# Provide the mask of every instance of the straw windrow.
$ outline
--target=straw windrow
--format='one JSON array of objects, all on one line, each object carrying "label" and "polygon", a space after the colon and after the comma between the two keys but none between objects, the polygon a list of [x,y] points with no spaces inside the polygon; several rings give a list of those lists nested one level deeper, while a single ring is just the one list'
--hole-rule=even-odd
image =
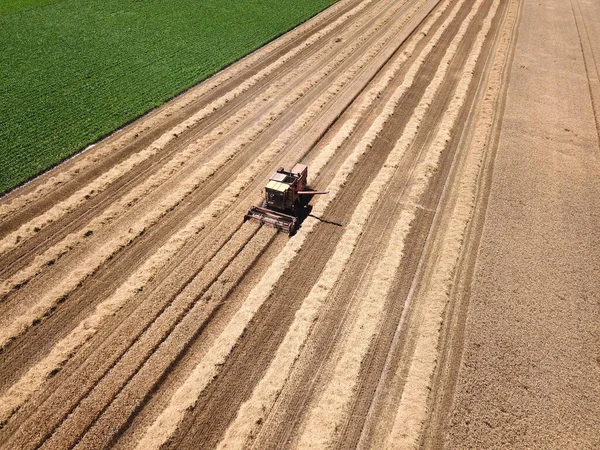
[{"label": "straw windrow", "polygon": [[[495,110],[498,101],[502,78],[510,45],[512,31],[517,14],[518,1],[512,0],[502,29],[498,47],[491,66],[486,94],[483,98],[482,107],[479,117],[474,126],[474,132],[468,148],[468,154],[456,193],[456,201],[444,234],[439,240],[437,251],[439,255],[421,294],[424,316],[418,330],[418,336],[393,426],[388,437],[387,444],[388,448],[418,448],[418,438],[427,413],[427,400],[429,396],[432,377],[437,363],[437,350],[444,309],[450,298],[454,276],[463,248],[465,234],[475,206],[477,185],[483,162],[490,140]],[[491,26],[491,22],[500,2],[496,0],[483,26],[487,33]],[[473,73],[476,61],[472,58],[465,64],[469,74]],[[463,78],[460,90],[466,90],[472,76]],[[483,47],[484,38],[480,36],[474,45],[479,48]]]},{"label": "straw windrow", "polygon": [[[426,114],[446,76],[448,67],[473,18],[476,14],[483,0],[478,0],[473,9],[464,21],[441,61],[438,69],[407,125],[401,137],[388,156],[386,161],[363,195],[332,256],[326,265],[322,274],[296,314],[295,319],[277,352],[274,359],[266,373],[255,389],[250,399],[241,407],[235,420],[228,429],[220,445],[222,447],[240,448],[246,446],[256,433],[260,423],[266,419],[285,383],[309,335],[320,310],[326,299],[339,279],[361,236],[370,214],[395,172],[405,152],[412,144],[417,134],[419,126]],[[335,421],[327,420],[319,426],[312,428],[300,437],[299,446],[303,448],[323,448],[330,444],[329,433],[336,432]],[[427,156],[419,165],[412,176],[416,181],[409,195],[409,201],[418,199],[427,186],[433,165]],[[410,215],[407,222],[403,221],[398,231],[406,232],[411,219]],[[459,9],[459,4],[447,20],[449,24]],[[319,423],[324,416],[320,414],[315,423]],[[432,146],[429,152],[436,152],[436,147]]]}]

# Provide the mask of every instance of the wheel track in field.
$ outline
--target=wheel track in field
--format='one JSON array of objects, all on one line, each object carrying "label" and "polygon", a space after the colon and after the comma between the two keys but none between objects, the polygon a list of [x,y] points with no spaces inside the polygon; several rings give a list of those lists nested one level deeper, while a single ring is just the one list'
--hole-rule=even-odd
[{"label": "wheel track in field", "polygon": [[[361,380],[358,394],[353,406],[354,410],[346,427],[346,436],[342,441],[346,445],[357,445],[361,448],[369,447],[373,445],[383,445],[389,431],[384,424],[389,424],[398,409],[399,397],[402,393],[403,377],[408,366],[407,362],[414,351],[414,336],[406,336],[418,328],[411,325],[419,321],[419,314],[412,315],[411,298],[415,297],[414,287],[418,285],[421,269],[429,264],[427,258],[435,258],[425,250],[418,260],[409,258],[405,263],[413,266],[417,274],[415,279],[407,281],[403,290],[397,288],[395,294],[410,299],[407,308],[396,308],[395,312],[386,318],[377,340],[369,352]],[[439,201],[450,181],[446,181],[435,190],[428,192],[424,198],[425,209],[417,214],[414,227],[431,228],[429,235],[422,238],[427,241],[426,248],[439,231],[435,230],[438,220],[433,211],[442,212]],[[457,151],[462,131],[456,131],[447,145],[452,153]],[[487,66],[487,60],[483,58],[477,62],[475,73],[479,75]],[[445,160],[446,156],[442,155],[443,172],[451,172],[454,162]],[[497,13],[492,24],[494,36],[497,32],[503,13]],[[464,123],[470,112],[468,108],[462,112],[458,123]],[[386,401],[384,397],[374,392],[377,385],[377,392],[389,391],[391,400]],[[484,44],[484,53],[489,54],[492,43],[489,38]],[[470,106],[474,100],[475,92],[471,92],[467,102]],[[379,381],[373,381],[379,376],[383,378]],[[415,239],[409,235],[408,240]],[[393,367],[388,366],[393,361]]]}]

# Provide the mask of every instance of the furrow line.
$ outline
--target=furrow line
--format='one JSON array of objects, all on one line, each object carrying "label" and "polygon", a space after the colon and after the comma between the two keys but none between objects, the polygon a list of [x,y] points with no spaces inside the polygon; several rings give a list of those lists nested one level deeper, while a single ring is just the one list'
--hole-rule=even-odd
[{"label": "furrow line", "polygon": [[[307,420],[299,441],[299,447],[308,446],[322,448],[329,447],[334,443],[348,413],[352,397],[355,392],[362,363],[382,321],[385,304],[382,300],[387,297],[393,286],[395,274],[400,265],[404,248],[404,243],[419,206],[419,201],[427,187],[429,179],[434,172],[438,162],[428,159],[418,165],[414,178],[418,181],[411,188],[400,215],[395,225],[383,256],[377,265],[370,282],[366,296],[361,302],[358,309],[357,318],[341,350],[341,355],[323,392],[313,406]],[[463,80],[469,80],[459,86],[442,122],[447,123],[447,127],[442,126],[432,146],[433,154],[439,157],[450,137],[450,132],[456,124],[459,112],[466,98],[472,70],[482,46],[474,48],[472,56],[463,69]],[[484,27],[477,39],[482,43],[488,30]],[[481,5],[473,5],[474,10]]]},{"label": "furrow line", "polygon": [[[68,236],[62,241],[35,258],[32,264],[0,284],[0,299],[16,288],[20,287],[42,272],[47,267],[52,264],[86,240],[88,236],[95,233],[121,215],[124,210],[128,210],[142,198],[170,178],[174,176],[193,155],[212,144],[231,126],[235,125],[245,114],[250,113],[255,106],[253,102],[241,112],[195,143],[191,145],[156,174],[116,203],[82,230]],[[182,182],[177,195],[171,194],[172,200],[154,211],[154,217],[148,219],[137,229],[137,233],[129,231],[121,240],[129,242],[144,232],[178,204],[218,170],[235,157],[247,144],[253,140],[310,90],[327,76],[379,28],[374,28],[371,32],[342,52],[324,68],[293,91],[257,123],[225,147],[220,154],[216,156],[214,162],[210,162],[189,176],[186,182]],[[361,60],[346,73],[345,81],[349,79],[347,75],[357,73],[385,44],[385,35]],[[276,83],[265,96],[256,101],[257,104],[275,92],[295,75],[290,73],[289,79]],[[386,17],[386,21],[402,7],[391,10]],[[408,14],[407,21],[418,9],[418,5]],[[314,55],[315,61],[322,55]],[[394,34],[392,29],[389,34]]]},{"label": "furrow line", "polygon": [[[329,8],[323,13],[299,26],[294,30],[244,58],[223,71],[218,73],[191,90],[189,95],[184,95],[174,101],[164,109],[158,111],[134,126],[115,142],[108,145],[106,149],[96,151],[92,154],[86,155],[71,168],[52,177],[32,192],[20,196],[7,203],[0,204],[0,219],[23,208],[53,192],[57,188],[66,183],[79,174],[93,166],[102,158],[137,139],[139,134],[152,128],[172,115],[176,110],[185,108],[216,88],[223,83],[250,68],[263,58],[296,39],[298,34],[301,34],[317,26],[344,6],[342,1]],[[362,2],[321,30],[309,37],[302,43],[251,78],[255,83],[278,68],[284,63],[315,43],[367,7],[373,0],[367,0]]]},{"label": "furrow line", "polygon": [[[511,0],[499,47],[494,57],[486,94],[484,98],[480,118],[476,124],[463,171],[456,189],[456,201],[444,233],[438,243],[439,255],[424,285],[421,303],[425,314],[419,324],[417,340],[394,423],[388,438],[388,447],[399,448],[417,448],[422,428],[427,416],[430,386],[437,361],[438,345],[443,314],[450,297],[456,269],[463,247],[463,240],[474,210],[478,180],[490,139],[494,117],[494,108],[497,102],[501,81],[510,44],[510,37],[517,15],[518,1]],[[499,0],[495,0],[493,8],[485,22],[484,29],[489,30],[494,15],[498,7]],[[472,73],[477,59],[472,57],[466,64],[467,73]],[[475,45],[481,50],[485,39],[481,34]],[[462,79],[461,92],[468,89],[468,79]]]},{"label": "furrow line", "polygon": [[[309,216],[296,236],[291,239],[272,264],[268,272],[252,291],[242,307],[231,320],[224,331],[213,345],[207,356],[198,364],[188,378],[176,392],[167,407],[147,430],[145,436],[140,440],[138,448],[159,448],[176,432],[187,411],[193,408],[201,392],[219,372],[219,367],[225,360],[259,308],[269,296],[276,283],[300,250],[306,238],[312,231],[318,220]],[[327,207],[339,192],[361,158],[370,148],[374,140],[381,131],[386,121],[392,113],[404,93],[412,84],[416,76],[417,69],[409,71],[404,82],[392,97],[381,116],[373,123],[369,130],[344,163],[328,187],[331,195],[319,199],[313,209],[313,214],[318,217],[324,213]],[[344,134],[349,132],[351,127],[341,129],[339,134],[331,141],[337,145],[344,141]],[[420,66],[427,58],[422,54],[414,66]],[[324,154],[335,152],[334,145],[324,148]],[[316,173],[323,168],[317,166]],[[315,159],[316,162],[327,158]],[[433,48],[435,41],[429,44]]]},{"label": "furrow line", "polygon": [[[378,201],[381,194],[395,173],[403,156],[414,140],[418,132],[419,126],[433,101],[447,73],[447,69],[482,1],[478,0],[475,6],[463,23],[445,54],[436,73],[397,143],[388,156],[387,160],[363,195],[335,250],[333,255],[326,265],[321,276],[297,312],[294,321],[263,378],[256,387],[251,397],[240,409],[236,418],[227,431],[219,446],[221,448],[241,448],[249,444],[270,412],[309,336],[323,304],[339,279],[361,236],[371,211]],[[331,443],[319,440],[320,435],[310,436],[310,434],[302,436],[299,444],[301,448],[314,446],[318,447]],[[422,170],[417,170],[415,186],[427,186],[430,165],[426,159]],[[316,437],[316,442],[309,440]]]}]

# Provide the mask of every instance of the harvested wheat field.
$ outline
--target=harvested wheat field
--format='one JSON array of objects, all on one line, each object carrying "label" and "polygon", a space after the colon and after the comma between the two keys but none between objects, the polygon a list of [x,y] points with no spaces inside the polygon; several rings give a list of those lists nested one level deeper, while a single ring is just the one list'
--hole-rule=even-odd
[{"label": "harvested wheat field", "polygon": [[[600,3],[590,0],[341,0],[325,11],[59,166],[0,199],[0,446],[7,449],[124,448],[595,448],[600,448]],[[242,217],[249,208],[262,202],[266,180],[279,167],[291,168],[296,162],[308,165],[310,186],[330,193],[312,198],[309,213],[293,236]]]}]

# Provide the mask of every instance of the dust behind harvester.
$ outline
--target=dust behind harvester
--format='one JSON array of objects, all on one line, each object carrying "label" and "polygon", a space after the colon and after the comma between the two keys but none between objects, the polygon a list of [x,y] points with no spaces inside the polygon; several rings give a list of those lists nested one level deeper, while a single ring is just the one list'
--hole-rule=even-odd
[{"label": "dust behind harvester", "polygon": [[280,167],[271,177],[265,188],[265,198],[262,203],[261,207],[252,206],[245,216],[244,221],[251,219],[259,221],[285,231],[290,235],[296,230],[299,224],[299,214],[312,195],[319,194],[326,194],[326,191],[316,191],[307,189],[307,165],[297,164],[289,172]]}]

